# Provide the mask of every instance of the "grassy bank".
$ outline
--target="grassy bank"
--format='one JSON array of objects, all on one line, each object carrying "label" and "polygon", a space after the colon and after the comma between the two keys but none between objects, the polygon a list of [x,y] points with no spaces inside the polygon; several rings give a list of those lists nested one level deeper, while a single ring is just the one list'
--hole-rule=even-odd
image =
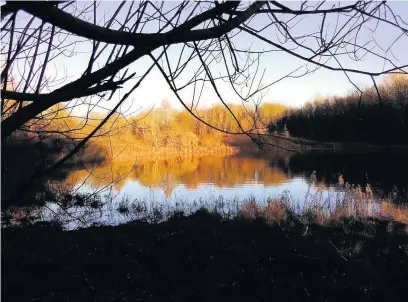
[{"label": "grassy bank", "polygon": [[408,145],[383,144],[383,145],[376,144],[360,143],[341,143],[335,142],[337,143],[326,142],[322,147],[318,148],[311,148],[317,150],[329,150],[337,152],[354,153],[404,153],[408,152]]},{"label": "grassy bank", "polygon": [[173,147],[167,146],[159,147],[149,146],[137,141],[118,142],[114,140],[111,143],[106,140],[103,141],[98,141],[96,146],[101,147],[105,153],[105,157],[117,159],[123,161],[133,160],[136,158],[170,156],[180,156],[203,155],[215,155],[219,154],[226,155],[234,154],[238,152],[238,148],[231,146],[225,145],[220,142],[216,142],[207,144],[203,143],[199,145],[185,147],[187,146]]},{"label": "grassy bank", "polygon": [[313,151],[329,151],[341,153],[408,153],[408,144],[376,144],[360,142],[356,142],[326,141],[318,141],[307,139],[300,137],[285,137],[277,135],[273,135],[265,138],[266,145],[278,146],[298,152]]},{"label": "grassy bank", "polygon": [[181,213],[175,214],[166,222],[149,224],[140,222],[114,227],[96,227],[66,232],[45,223],[26,228],[11,228],[2,230],[2,298],[8,301],[202,301],[264,301],[273,299],[289,301],[405,301],[408,291],[406,284],[408,277],[408,240],[404,225],[385,220],[367,219],[346,219],[334,221],[324,225],[302,222],[294,216],[287,216],[285,220],[273,223],[260,218],[247,220],[241,216],[234,219],[224,219],[218,215],[201,210],[187,217]]}]

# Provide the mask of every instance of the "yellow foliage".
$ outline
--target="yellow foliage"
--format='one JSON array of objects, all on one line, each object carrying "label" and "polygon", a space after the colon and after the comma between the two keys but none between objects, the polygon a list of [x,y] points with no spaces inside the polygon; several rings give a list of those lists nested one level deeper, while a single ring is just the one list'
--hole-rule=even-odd
[{"label": "yellow foliage", "polygon": [[[227,147],[222,140],[222,133],[207,126],[196,119],[189,112],[173,110],[168,102],[164,102],[162,106],[152,111],[148,114],[142,113],[127,120],[118,116],[109,121],[98,134],[104,136],[91,140],[108,151],[111,157],[115,157],[119,153],[129,156],[137,156],[140,152],[149,153],[156,153],[158,148],[162,154],[164,149],[184,153],[189,149],[193,153],[206,153],[206,149]],[[208,123],[224,131],[237,132],[241,131],[237,123],[224,106],[219,105],[208,109],[199,110],[198,115]],[[256,127],[263,129],[271,122],[276,120],[284,114],[286,110],[284,106],[277,104],[263,104],[258,111],[259,116]],[[248,112],[240,105],[229,105],[245,130],[249,130],[254,127],[254,122],[251,116],[252,112]],[[90,126],[83,130],[94,129]]]}]

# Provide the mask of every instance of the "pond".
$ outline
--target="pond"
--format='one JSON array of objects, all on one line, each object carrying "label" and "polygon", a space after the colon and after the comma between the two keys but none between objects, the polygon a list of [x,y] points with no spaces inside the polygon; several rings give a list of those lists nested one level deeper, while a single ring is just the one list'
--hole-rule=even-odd
[{"label": "pond", "polygon": [[[299,154],[276,152],[269,153],[223,155],[144,157],[131,160],[118,157],[89,165],[84,169],[79,169],[69,172],[64,181],[53,182],[53,187],[62,192],[67,191],[76,193],[66,198],[66,203],[46,202],[43,206],[13,208],[14,216],[20,217],[29,212],[36,215],[37,219],[50,220],[57,218],[69,229],[96,224],[110,224],[115,225],[139,218],[141,212],[170,212],[176,209],[191,211],[203,206],[229,212],[235,212],[245,201],[252,200],[264,205],[271,199],[284,199],[300,208],[311,202],[334,203],[342,199],[346,182],[358,187],[364,193],[368,188],[376,198],[385,198],[397,204],[406,202],[408,191],[408,161],[406,155],[373,154],[305,153]],[[84,202],[84,196],[93,196],[88,203]],[[75,199],[75,194],[83,197]]]}]

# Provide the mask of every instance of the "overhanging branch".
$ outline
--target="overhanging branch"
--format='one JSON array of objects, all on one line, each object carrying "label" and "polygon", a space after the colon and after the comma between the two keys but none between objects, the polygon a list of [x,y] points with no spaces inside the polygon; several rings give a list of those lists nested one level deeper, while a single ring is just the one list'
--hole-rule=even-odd
[{"label": "overhanging branch", "polygon": [[7,4],[16,9],[21,9],[44,21],[49,23],[76,35],[96,41],[121,45],[131,45],[136,47],[152,45],[156,47],[170,44],[190,42],[220,37],[244,22],[260,9],[266,2],[256,2],[250,5],[246,10],[241,12],[238,16],[219,26],[205,29],[190,30],[194,27],[209,19],[214,17],[236,6],[238,4],[224,4],[221,8],[216,7],[195,17],[184,24],[166,33],[136,33],[114,30],[89,23],[71,15],[55,6],[43,5],[31,2],[13,2]]},{"label": "overhanging branch", "polygon": [[61,102],[69,101],[76,98],[84,97],[107,91],[113,91],[117,89],[122,88],[121,85],[127,80],[123,80],[118,82],[108,82],[104,84],[98,86],[92,87],[81,92],[70,92],[64,91],[60,92],[56,92],[45,94],[25,93],[5,90],[1,89],[1,98],[21,102],[27,101],[28,102],[50,102],[54,100]]}]

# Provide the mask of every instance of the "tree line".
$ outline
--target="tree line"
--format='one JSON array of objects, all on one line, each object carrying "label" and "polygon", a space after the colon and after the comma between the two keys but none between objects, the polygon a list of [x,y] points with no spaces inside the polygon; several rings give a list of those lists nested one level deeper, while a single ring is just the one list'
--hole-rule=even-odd
[{"label": "tree line", "polygon": [[[158,108],[141,112],[137,115],[127,116],[116,114],[102,127],[95,134],[90,142],[111,149],[119,148],[125,144],[135,149],[146,147],[193,148],[200,146],[214,147],[222,145],[221,139],[223,135],[230,133],[257,132],[265,133],[268,125],[275,122],[286,113],[287,107],[276,103],[264,103],[257,107],[248,108],[237,104],[229,104],[228,108],[232,111],[233,115],[222,105],[217,105],[207,108],[195,110],[195,114],[199,116],[202,121],[198,120],[185,110],[175,110],[168,101],[164,100]],[[26,137],[35,136],[40,132],[43,139],[48,137],[58,138],[70,141],[81,140],[94,130],[103,116],[96,113],[86,117],[76,117],[64,107],[55,106],[48,111],[44,113],[45,117],[29,126],[24,132],[17,132],[12,136],[17,139],[22,136]],[[208,127],[203,121],[215,127],[215,128]]]},{"label": "tree line", "polygon": [[151,112],[142,119],[143,113],[133,118],[133,120],[139,120],[135,127],[131,128],[131,135],[144,142],[152,146],[171,147],[192,147],[205,142],[219,143],[222,134],[258,131],[262,132],[266,131],[267,125],[275,121],[285,113],[287,107],[279,104],[265,103],[257,108],[247,108],[240,105],[228,105],[234,115],[233,115],[222,105],[217,105],[209,108],[197,110],[197,115],[208,124],[212,125],[220,130],[215,129],[208,126],[192,116],[189,112],[184,111],[173,110],[168,102],[163,102],[162,106]]},{"label": "tree line", "polygon": [[325,141],[365,142],[386,144],[391,143],[395,144],[408,143],[408,77],[404,75],[391,75],[376,87],[372,87],[361,91],[354,91],[342,97],[336,96],[318,99],[307,103],[302,108],[288,110],[287,114],[274,123],[269,125],[269,131],[286,130],[293,136]]}]

